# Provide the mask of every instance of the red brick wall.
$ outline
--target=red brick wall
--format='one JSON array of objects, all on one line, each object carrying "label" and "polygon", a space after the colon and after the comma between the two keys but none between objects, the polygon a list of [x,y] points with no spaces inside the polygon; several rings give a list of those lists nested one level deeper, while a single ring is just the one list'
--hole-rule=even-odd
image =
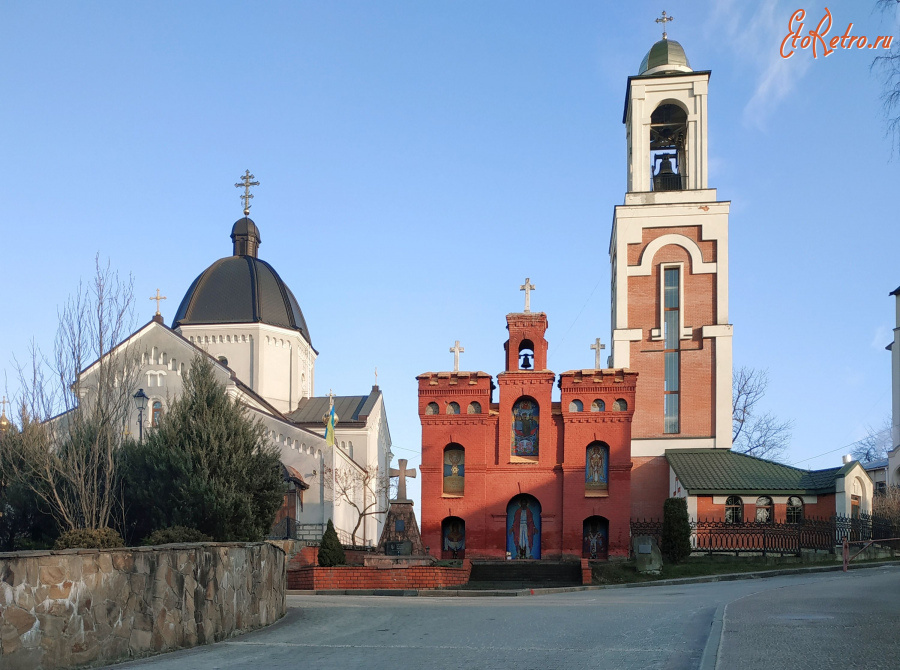
[{"label": "red brick wall", "polygon": [[[315,546],[303,547],[290,561],[288,565],[288,569],[310,566],[317,566],[319,547]],[[347,565],[364,565],[365,557],[373,555],[369,552],[349,550],[345,550],[345,557]]]},{"label": "red brick wall", "polygon": [[633,467],[631,477],[632,487],[636,494],[632,496],[631,517],[635,519],[662,519],[664,501],[673,494],[669,490],[669,463],[663,455],[653,457],[632,457]]},{"label": "red brick wall", "polygon": [[[578,371],[561,375],[562,403],[550,402],[555,376],[552,372],[539,369],[535,371],[508,371],[498,376],[499,402],[491,408],[490,377],[483,373],[428,373],[419,376],[419,407],[422,426],[422,494],[421,527],[423,541],[433,555],[441,555],[441,521],[451,515],[465,520],[466,558],[504,558],[506,550],[506,508],[511,499],[520,493],[531,494],[540,502],[542,511],[541,558],[546,559],[582,557],[583,520],[596,514],[609,520],[609,555],[628,556],[631,503],[631,421],[635,404],[636,375],[632,372],[606,371],[596,379],[592,371]],[[539,458],[534,462],[514,462],[510,455],[513,402],[525,394],[535,399],[540,407]],[[608,496],[586,497],[585,483],[586,446],[597,439],[610,447]],[[452,442],[465,448],[465,490],[463,496],[443,494],[443,451]],[[538,363],[546,322],[538,321],[534,335],[516,330],[515,337],[532,339]],[[470,399],[477,399],[485,410],[483,415],[468,415],[464,413]],[[577,397],[583,401],[585,412],[568,413],[569,400]],[[464,412],[456,416],[443,414],[445,407],[455,400]],[[602,398],[606,403],[606,412],[589,412],[593,399]],[[628,411],[612,412],[612,406],[617,397],[627,400]],[[441,408],[441,415],[425,415],[425,408],[433,401]]]},{"label": "red brick wall", "polygon": [[288,589],[311,590],[382,589],[430,589],[464,585],[468,582],[471,569],[471,562],[464,559],[462,568],[425,566],[398,568],[386,568],[346,566],[328,568],[312,567],[289,568],[287,572]]}]

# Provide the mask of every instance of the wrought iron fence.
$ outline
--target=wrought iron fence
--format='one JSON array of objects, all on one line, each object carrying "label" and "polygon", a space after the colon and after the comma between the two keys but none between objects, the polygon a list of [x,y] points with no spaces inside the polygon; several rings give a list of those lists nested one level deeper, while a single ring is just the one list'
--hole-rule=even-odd
[{"label": "wrought iron fence", "polygon": [[[883,518],[862,514],[856,517],[834,516],[828,519],[808,518],[797,524],[756,522],[728,523],[722,520],[694,520],[690,521],[692,549],[697,552],[720,553],[788,554],[800,555],[803,550],[833,551],[846,537],[850,541],[875,541],[900,536],[900,525]],[[654,537],[661,543],[663,524],[661,520],[631,520],[631,536],[645,535]]]}]

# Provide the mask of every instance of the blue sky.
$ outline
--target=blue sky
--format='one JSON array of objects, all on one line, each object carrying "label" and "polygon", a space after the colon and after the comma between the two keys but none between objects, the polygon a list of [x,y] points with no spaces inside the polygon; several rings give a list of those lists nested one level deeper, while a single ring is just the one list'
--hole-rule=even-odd
[{"label": "blue sky", "polygon": [[[139,323],[150,320],[156,287],[169,298],[161,308],[168,324],[192,279],[217,258],[230,254],[229,228],[242,212],[235,183],[248,167],[259,181],[251,214],[263,233],[260,255],[276,268],[300,301],[319,356],[315,391],[354,394],[368,391],[377,365],[397,455],[418,464],[420,430],[416,410],[416,373],[451,368],[453,340],[462,341],[462,369],[501,371],[506,312],[521,310],[520,285],[527,275],[536,285],[531,307],[549,314],[550,368],[558,372],[592,365],[594,337],[609,339],[609,238],[613,207],[623,202],[625,183],[624,97],[626,81],[661,32],[653,20],[664,9],[676,18],[667,31],[683,45],[694,69],[710,69],[710,185],[731,204],[730,279],[735,364],[769,369],[767,408],[796,423],[787,460],[815,468],[838,464],[845,447],[890,413],[891,291],[900,284],[896,195],[900,165],[885,134],[878,78],[870,72],[871,50],[839,50],[825,58],[800,50],[786,61],[777,54],[794,9],[805,8],[811,25],[822,17],[825,5],[776,2],[542,2],[137,2],[11,2],[0,6],[3,103],[0,107],[4,259],[0,267],[4,327],[0,355],[8,392],[16,393],[13,356],[25,357],[30,339],[50,349],[59,305],[92,270],[95,253],[134,279]],[[834,34],[853,21],[855,35],[897,35],[897,16],[877,13],[866,3],[833,0]]]}]

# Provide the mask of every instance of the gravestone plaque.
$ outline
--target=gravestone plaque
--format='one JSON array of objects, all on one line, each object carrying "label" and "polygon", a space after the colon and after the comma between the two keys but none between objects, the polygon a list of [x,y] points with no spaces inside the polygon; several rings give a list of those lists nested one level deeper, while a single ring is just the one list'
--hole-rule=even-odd
[{"label": "gravestone plaque", "polygon": [[637,571],[642,573],[659,574],[663,564],[661,553],[657,544],[656,538],[651,536],[635,536],[632,540],[636,566]]}]

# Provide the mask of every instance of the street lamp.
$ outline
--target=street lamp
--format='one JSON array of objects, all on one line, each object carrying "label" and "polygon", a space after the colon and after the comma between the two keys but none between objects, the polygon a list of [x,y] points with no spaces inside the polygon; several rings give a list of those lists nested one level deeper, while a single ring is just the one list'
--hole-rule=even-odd
[{"label": "street lamp", "polygon": [[143,422],[143,413],[147,406],[148,397],[142,388],[133,396],[139,415],[139,442],[142,442]]}]

